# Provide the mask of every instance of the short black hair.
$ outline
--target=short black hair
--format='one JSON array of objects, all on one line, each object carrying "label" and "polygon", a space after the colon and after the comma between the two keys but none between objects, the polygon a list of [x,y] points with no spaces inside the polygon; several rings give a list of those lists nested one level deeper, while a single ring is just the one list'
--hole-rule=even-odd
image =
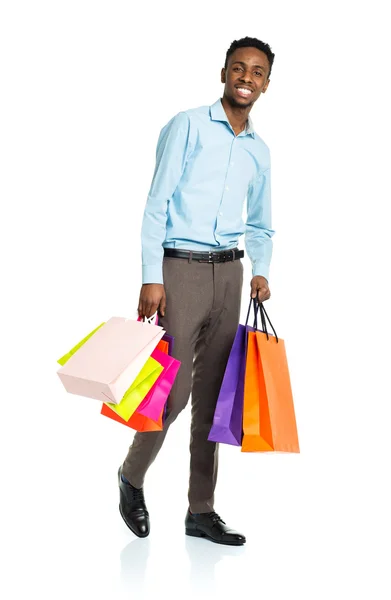
[{"label": "short black hair", "polygon": [[226,56],[224,68],[227,68],[228,62],[229,57],[239,48],[246,47],[253,47],[265,53],[268,59],[269,65],[269,73],[268,77],[269,79],[275,55],[268,44],[263,42],[256,38],[245,37],[238,40],[234,40],[227,51]]}]

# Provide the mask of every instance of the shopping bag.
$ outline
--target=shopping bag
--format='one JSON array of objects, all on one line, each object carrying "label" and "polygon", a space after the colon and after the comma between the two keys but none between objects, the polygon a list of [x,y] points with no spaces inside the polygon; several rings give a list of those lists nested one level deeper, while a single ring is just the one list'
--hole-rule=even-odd
[{"label": "shopping bag", "polygon": [[[168,355],[173,356],[174,341],[174,337],[166,333],[165,333],[161,340],[168,343]],[[153,323],[158,326],[158,315],[157,311],[154,315],[144,321],[145,322]],[[137,321],[143,321],[142,317],[138,317]]]},{"label": "shopping bag", "polygon": [[162,338],[158,344],[156,348],[157,349],[166,354],[169,354],[169,343]]},{"label": "shopping bag", "polygon": [[[166,333],[165,333],[162,339],[163,340],[168,342],[168,354],[169,356],[173,356],[174,344],[174,337]],[[166,402],[163,414],[163,424],[167,415],[168,403]]]},{"label": "shopping bag", "polygon": [[[106,402],[109,408],[115,412],[127,422],[131,416],[151,389],[163,371],[163,366],[152,356],[147,359],[147,361],[137,376],[135,380],[125,393],[119,404],[109,403]],[[161,355],[160,351],[155,350],[153,354],[157,352]]]},{"label": "shopping bag", "polygon": [[174,343],[174,337],[166,333],[165,333],[162,339],[162,340],[167,342],[168,344],[168,354],[171,356],[173,356]]},{"label": "shopping bag", "polygon": [[101,411],[102,415],[140,432],[147,431],[161,431],[163,428],[163,410],[157,422],[154,421],[136,412],[132,415],[128,421],[123,419],[107,405],[103,403]]},{"label": "shopping bag", "polygon": [[242,429],[244,385],[246,358],[247,337],[250,331],[255,331],[254,327],[248,325],[251,308],[254,304],[251,299],[245,325],[239,325],[226,367],[215,410],[213,422],[208,438],[209,441],[223,443],[240,446],[242,441]]},{"label": "shopping bag", "polygon": [[[166,333],[165,333],[162,339],[163,341],[167,341],[168,343],[168,354],[169,356],[173,356],[174,346],[174,337]],[[163,414],[163,424],[167,415],[168,403],[166,402]],[[158,324],[158,322],[155,323]]]},{"label": "shopping bag", "polygon": [[[156,419],[157,409],[161,404],[163,400],[161,395],[165,388],[164,397],[168,396],[172,386],[170,379],[175,379],[177,373],[174,372],[179,369],[180,363],[173,367],[177,363],[172,363],[171,368],[167,362],[168,369],[167,376],[163,373],[160,380],[156,383],[157,389],[154,387],[139,407],[138,407],[137,412],[141,411],[142,413],[146,415],[150,414],[152,418]],[[173,356],[174,342],[174,337],[166,333],[165,333],[160,343],[161,345],[164,341],[168,342],[168,355],[172,357]],[[156,311],[155,315],[149,318],[148,322],[158,325],[158,314]],[[167,414],[167,402],[166,400],[163,415],[163,423]],[[161,382],[165,387],[159,390],[160,384]],[[137,320],[142,321],[141,316]],[[162,350],[159,344],[157,348]],[[154,395],[156,390],[157,396]]]},{"label": "shopping bag", "polygon": [[66,390],[70,393],[118,404],[137,377],[165,333],[164,329],[158,325],[153,325],[119,317],[113,317],[93,331],[59,361],[63,365],[57,372]]},{"label": "shopping bag", "polygon": [[[101,414],[129,427],[138,431],[161,431],[163,428],[163,420],[166,398],[163,399],[163,407],[160,411],[160,414],[153,413],[153,418],[149,418],[149,417],[139,413],[141,404],[127,421],[118,414],[108,405],[104,403],[101,410]],[[152,356],[153,358],[162,360],[162,357],[158,351],[167,355],[169,350],[169,341],[163,339],[159,343]],[[151,394],[152,390],[157,386],[160,380],[164,375],[164,371],[163,371],[147,396],[147,399]],[[146,399],[141,403],[144,404]]]},{"label": "shopping bag", "polygon": [[138,407],[136,412],[155,421],[160,417],[164,408],[178,372],[181,363],[176,359],[163,353],[157,349],[152,353],[152,357],[156,359],[163,367],[164,369],[155,384]]},{"label": "shopping bag", "polygon": [[[285,452],[300,453],[294,406],[284,340],[278,337],[261,302],[259,306],[261,313],[262,331],[248,332],[248,341],[245,379],[242,452]],[[266,318],[273,330],[274,335],[267,333]]]},{"label": "shopping bag", "polygon": [[96,328],[84,338],[74,347],[66,354],[57,361],[61,366],[65,365],[65,364],[80,348],[80,347],[86,343],[88,339],[90,339],[95,332],[105,324],[105,322],[104,322]]}]

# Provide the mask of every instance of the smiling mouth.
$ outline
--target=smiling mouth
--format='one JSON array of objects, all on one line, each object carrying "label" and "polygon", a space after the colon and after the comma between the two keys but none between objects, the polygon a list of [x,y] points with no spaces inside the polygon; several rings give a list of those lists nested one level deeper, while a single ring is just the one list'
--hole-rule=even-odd
[{"label": "smiling mouth", "polygon": [[252,91],[246,88],[242,87],[236,87],[236,90],[239,96],[240,95],[242,97],[247,98],[251,96],[252,92]]}]

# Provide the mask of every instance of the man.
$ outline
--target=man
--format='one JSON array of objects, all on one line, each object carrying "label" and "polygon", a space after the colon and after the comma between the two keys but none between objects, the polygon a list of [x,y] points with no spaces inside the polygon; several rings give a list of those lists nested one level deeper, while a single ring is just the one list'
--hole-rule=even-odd
[{"label": "man", "polygon": [[[252,264],[251,296],[262,302],[270,297],[268,282],[272,245],[270,194],[270,155],[268,147],[254,131],[249,114],[255,102],[268,87],[274,56],[268,44],[247,37],[230,44],[220,81],[225,84],[223,98],[211,105],[180,112],[163,127],[158,140],[155,170],[145,209],[142,230],[143,281],[138,308],[139,315],[145,318],[160,313],[159,323],[174,339],[174,356],[182,362],[168,401],[165,425],[162,432],[136,433],[128,454],[119,472],[120,512],[128,527],[139,537],[146,537],[150,532],[149,516],[144,499],[143,486],[145,474],[161,448],[168,429],[192,396],[192,419],[191,424],[189,506],[185,521],[186,533],[223,544],[242,545],[246,541],[244,536],[229,528],[214,510],[214,499],[218,462],[218,445],[207,440],[226,365],[239,322],[243,275],[242,252],[237,249],[238,238],[245,232],[245,245]],[[243,205],[247,196],[247,222],[242,221]]]}]

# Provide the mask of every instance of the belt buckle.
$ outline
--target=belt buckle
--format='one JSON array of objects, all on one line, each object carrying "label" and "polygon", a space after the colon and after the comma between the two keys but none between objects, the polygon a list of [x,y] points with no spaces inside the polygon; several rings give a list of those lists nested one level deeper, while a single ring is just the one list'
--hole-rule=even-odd
[{"label": "belt buckle", "polygon": [[200,260],[197,262],[202,263],[213,263],[213,259],[212,256],[213,252],[208,252],[208,258],[209,256],[208,260]]}]

